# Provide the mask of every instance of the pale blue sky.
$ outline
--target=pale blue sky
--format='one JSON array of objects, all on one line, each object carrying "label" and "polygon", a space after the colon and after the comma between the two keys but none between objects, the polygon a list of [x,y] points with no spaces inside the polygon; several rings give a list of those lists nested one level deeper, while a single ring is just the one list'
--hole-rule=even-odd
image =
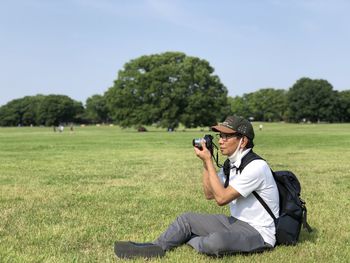
[{"label": "pale blue sky", "polygon": [[13,99],[28,95],[45,94],[63,94],[84,103],[87,98],[95,94],[102,94],[110,87],[125,63],[142,55],[147,55],[169,51],[178,51],[207,60],[215,68],[215,72],[229,91],[230,96],[241,95],[267,87],[289,89],[300,77],[321,78],[328,80],[336,90],[350,89],[350,1],[342,0],[172,0],[0,0],[0,106]]}]

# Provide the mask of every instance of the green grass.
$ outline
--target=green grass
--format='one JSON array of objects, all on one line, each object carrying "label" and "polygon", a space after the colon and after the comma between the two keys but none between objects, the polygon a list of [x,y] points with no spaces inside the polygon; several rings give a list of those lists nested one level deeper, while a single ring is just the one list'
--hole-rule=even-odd
[{"label": "green grass", "polygon": [[[218,207],[213,203],[204,199],[201,187],[201,162],[195,157],[191,144],[192,138],[202,137],[206,131],[192,130],[169,133],[153,128],[148,133],[138,133],[132,130],[123,130],[117,127],[77,127],[74,132],[54,133],[50,128],[0,128],[0,262],[116,262],[112,246],[115,240],[153,241],[180,213],[188,211],[229,214],[228,207]],[[263,132],[257,129],[258,124],[254,124],[256,130],[255,151],[266,159],[274,170],[288,169],[297,173],[302,185],[302,196],[307,202],[309,224],[315,229],[312,235],[302,231],[300,243],[294,247],[277,247],[274,251],[261,254],[229,256],[217,259],[198,254],[188,246],[182,246],[168,253],[161,262],[350,262],[350,230],[349,216],[350,176],[350,124],[295,125],[294,124],[264,124]]]}]

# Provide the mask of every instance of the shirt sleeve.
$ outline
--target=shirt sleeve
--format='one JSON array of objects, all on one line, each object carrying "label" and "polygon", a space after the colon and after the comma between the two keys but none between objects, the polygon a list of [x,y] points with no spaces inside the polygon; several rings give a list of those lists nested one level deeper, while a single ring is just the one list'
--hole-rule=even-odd
[{"label": "shirt sleeve", "polygon": [[264,179],[263,169],[264,163],[266,166],[266,162],[262,160],[255,160],[250,163],[243,169],[242,173],[236,176],[230,181],[230,185],[244,197],[246,197],[254,191],[260,188],[262,184]]}]

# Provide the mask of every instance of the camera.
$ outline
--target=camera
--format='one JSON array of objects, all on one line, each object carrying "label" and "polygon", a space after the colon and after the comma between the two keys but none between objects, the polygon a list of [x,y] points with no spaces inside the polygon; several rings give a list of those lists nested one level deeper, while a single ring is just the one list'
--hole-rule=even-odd
[{"label": "camera", "polygon": [[206,146],[211,153],[213,153],[213,137],[214,136],[206,134],[203,138],[197,138],[193,139],[192,143],[194,147],[197,147],[198,149],[202,149],[202,145],[201,144],[202,140],[204,140]]},{"label": "camera", "polygon": [[[217,145],[213,142],[213,136],[208,134],[201,138],[197,138],[193,139],[192,143],[194,147],[198,148],[198,149],[202,150],[202,144],[201,144],[204,139],[205,143],[205,144],[208,150],[210,151],[211,155],[215,161],[217,166],[222,169],[223,165],[219,164],[218,149],[219,149]],[[214,154],[214,147],[216,151],[216,154]]]}]

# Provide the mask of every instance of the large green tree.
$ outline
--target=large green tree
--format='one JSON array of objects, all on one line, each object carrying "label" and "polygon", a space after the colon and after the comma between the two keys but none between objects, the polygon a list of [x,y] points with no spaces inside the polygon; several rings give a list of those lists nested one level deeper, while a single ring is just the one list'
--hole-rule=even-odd
[{"label": "large green tree", "polygon": [[303,120],[314,122],[323,121],[334,121],[337,103],[337,95],[332,86],[328,81],[321,79],[300,78],[289,90],[288,93],[288,115],[290,120],[297,122]]},{"label": "large green tree", "polygon": [[214,70],[207,61],[196,57],[191,57],[179,52],[166,52],[166,53],[142,56],[125,64],[123,70],[119,71],[118,77],[113,86],[106,93],[107,104],[114,120],[124,127],[131,126],[156,124],[161,127],[174,128],[181,123],[187,127],[206,126],[210,125],[222,118],[227,114],[229,110],[227,102],[227,90],[218,77],[213,74]]},{"label": "large green tree", "polygon": [[47,95],[43,100],[38,110],[38,123],[44,125],[50,126],[51,125],[57,125],[61,123],[65,123],[74,122],[78,116],[82,114],[84,110],[82,103],[74,100],[67,96],[63,95]]},{"label": "large green tree", "polygon": [[287,110],[287,91],[280,89],[267,88],[265,89],[261,89],[255,92],[245,94],[241,97],[237,96],[229,100],[231,106],[231,110],[233,114],[245,117],[246,118],[252,118],[258,121],[279,121],[284,119],[285,113]]},{"label": "large green tree", "polygon": [[19,104],[18,100],[13,100],[0,107],[0,126],[16,126],[21,124],[21,118],[20,114],[17,109],[19,108],[18,104]]},{"label": "large green tree", "polygon": [[252,117],[256,120],[263,121],[278,121],[283,120],[285,113],[287,110],[287,97],[286,95],[287,91],[280,89],[265,88],[267,89],[261,89],[253,93],[247,94],[245,99],[246,99],[249,111]]},{"label": "large green tree", "polygon": [[0,125],[3,126],[31,125],[37,124],[38,110],[41,103],[44,98],[44,95],[38,95],[34,96],[28,96],[21,98],[13,100],[9,102],[0,108]]},{"label": "large green tree", "polygon": [[234,115],[240,116],[248,118],[250,114],[245,100],[243,97],[239,96],[234,96],[236,97],[228,97],[228,102],[230,106],[231,113]]},{"label": "large green tree", "polygon": [[99,95],[97,94],[90,97],[86,100],[86,107],[85,111],[86,115],[85,115],[87,120],[92,123],[97,123],[108,122],[109,120],[109,111],[106,104],[106,100],[105,96]]},{"label": "large green tree", "polygon": [[338,121],[343,122],[350,122],[350,90],[346,90],[338,93],[338,103],[339,107],[337,107],[338,111],[338,114],[335,116],[338,116]]}]

